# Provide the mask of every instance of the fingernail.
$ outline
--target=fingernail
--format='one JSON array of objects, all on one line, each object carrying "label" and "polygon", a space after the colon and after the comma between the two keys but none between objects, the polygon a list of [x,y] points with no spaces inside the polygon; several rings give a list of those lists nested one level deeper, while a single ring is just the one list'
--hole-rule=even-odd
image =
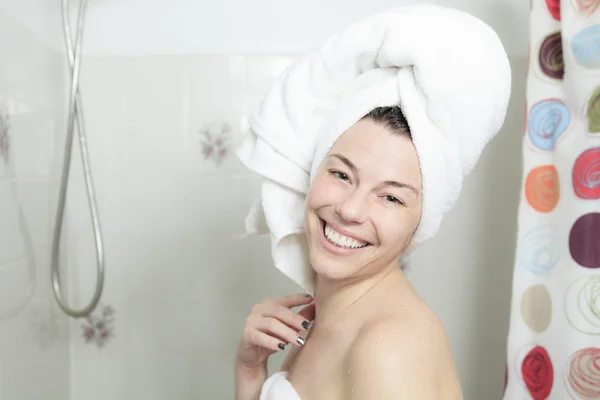
[{"label": "fingernail", "polygon": [[305,340],[301,337],[299,337],[301,336],[297,337],[297,343],[302,346],[305,344]]},{"label": "fingernail", "polygon": [[305,321],[302,322],[302,327],[306,330],[308,330],[310,328],[311,324],[310,322],[305,320]]},{"label": "fingernail", "polygon": [[306,299],[307,298],[312,297],[311,294],[305,294]]},{"label": "fingernail", "polygon": [[283,343],[279,343],[278,345],[279,349],[284,350],[285,348],[285,344]]}]

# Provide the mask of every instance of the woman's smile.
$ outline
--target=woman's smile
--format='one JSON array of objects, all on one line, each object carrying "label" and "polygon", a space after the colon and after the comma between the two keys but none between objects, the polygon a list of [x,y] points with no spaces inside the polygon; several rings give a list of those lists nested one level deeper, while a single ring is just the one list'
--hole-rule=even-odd
[{"label": "woman's smile", "polygon": [[358,238],[340,232],[334,228],[322,219],[319,218],[321,237],[321,245],[328,251],[336,255],[351,255],[362,251],[372,246],[371,244]]}]

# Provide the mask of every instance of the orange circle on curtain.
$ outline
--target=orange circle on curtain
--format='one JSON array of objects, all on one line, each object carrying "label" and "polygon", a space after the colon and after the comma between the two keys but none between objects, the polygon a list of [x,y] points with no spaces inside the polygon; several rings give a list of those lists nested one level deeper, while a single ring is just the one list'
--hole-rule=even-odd
[{"label": "orange circle on curtain", "polygon": [[530,170],[525,183],[525,194],[527,201],[532,208],[539,212],[546,213],[552,211],[556,206],[559,200],[560,191],[559,184],[558,173],[556,169],[553,165],[544,165]]}]

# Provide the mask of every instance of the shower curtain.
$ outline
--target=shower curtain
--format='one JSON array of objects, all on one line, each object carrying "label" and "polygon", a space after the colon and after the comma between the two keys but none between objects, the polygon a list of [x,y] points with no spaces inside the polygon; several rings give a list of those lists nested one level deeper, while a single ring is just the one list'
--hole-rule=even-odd
[{"label": "shower curtain", "polygon": [[600,0],[531,0],[525,134],[523,140],[523,182],[518,220],[518,229],[506,371],[504,400],[542,399],[600,399]]}]

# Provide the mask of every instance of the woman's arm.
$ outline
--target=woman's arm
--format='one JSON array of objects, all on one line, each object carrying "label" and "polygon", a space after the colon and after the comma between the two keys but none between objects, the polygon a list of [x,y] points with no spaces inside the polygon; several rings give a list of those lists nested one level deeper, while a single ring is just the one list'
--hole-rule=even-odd
[{"label": "woman's arm", "polygon": [[247,368],[236,363],[235,370],[235,400],[258,400],[264,383],[268,376],[268,370],[267,363],[265,363],[261,366],[254,368]]},{"label": "woman's arm", "polygon": [[268,375],[268,367],[267,360],[270,355],[285,349],[286,344],[293,343],[297,346],[301,345],[303,341],[297,340],[301,331],[309,327],[309,323],[306,318],[310,316],[308,312],[315,305],[306,307],[299,313],[293,312],[291,308],[312,303],[312,297],[304,294],[299,294],[273,299],[267,299],[262,303],[254,306],[245,324],[235,360],[235,400],[258,400],[264,383]]},{"label": "woman's arm", "polygon": [[[263,385],[268,376],[268,369],[267,364],[260,367],[249,369],[239,365],[236,365],[235,372],[236,394],[235,400],[254,400],[258,399]],[[296,346],[291,346],[288,351],[281,367],[281,371],[288,371],[290,366],[298,354],[300,347]],[[300,331],[300,335],[304,334]]]}]

